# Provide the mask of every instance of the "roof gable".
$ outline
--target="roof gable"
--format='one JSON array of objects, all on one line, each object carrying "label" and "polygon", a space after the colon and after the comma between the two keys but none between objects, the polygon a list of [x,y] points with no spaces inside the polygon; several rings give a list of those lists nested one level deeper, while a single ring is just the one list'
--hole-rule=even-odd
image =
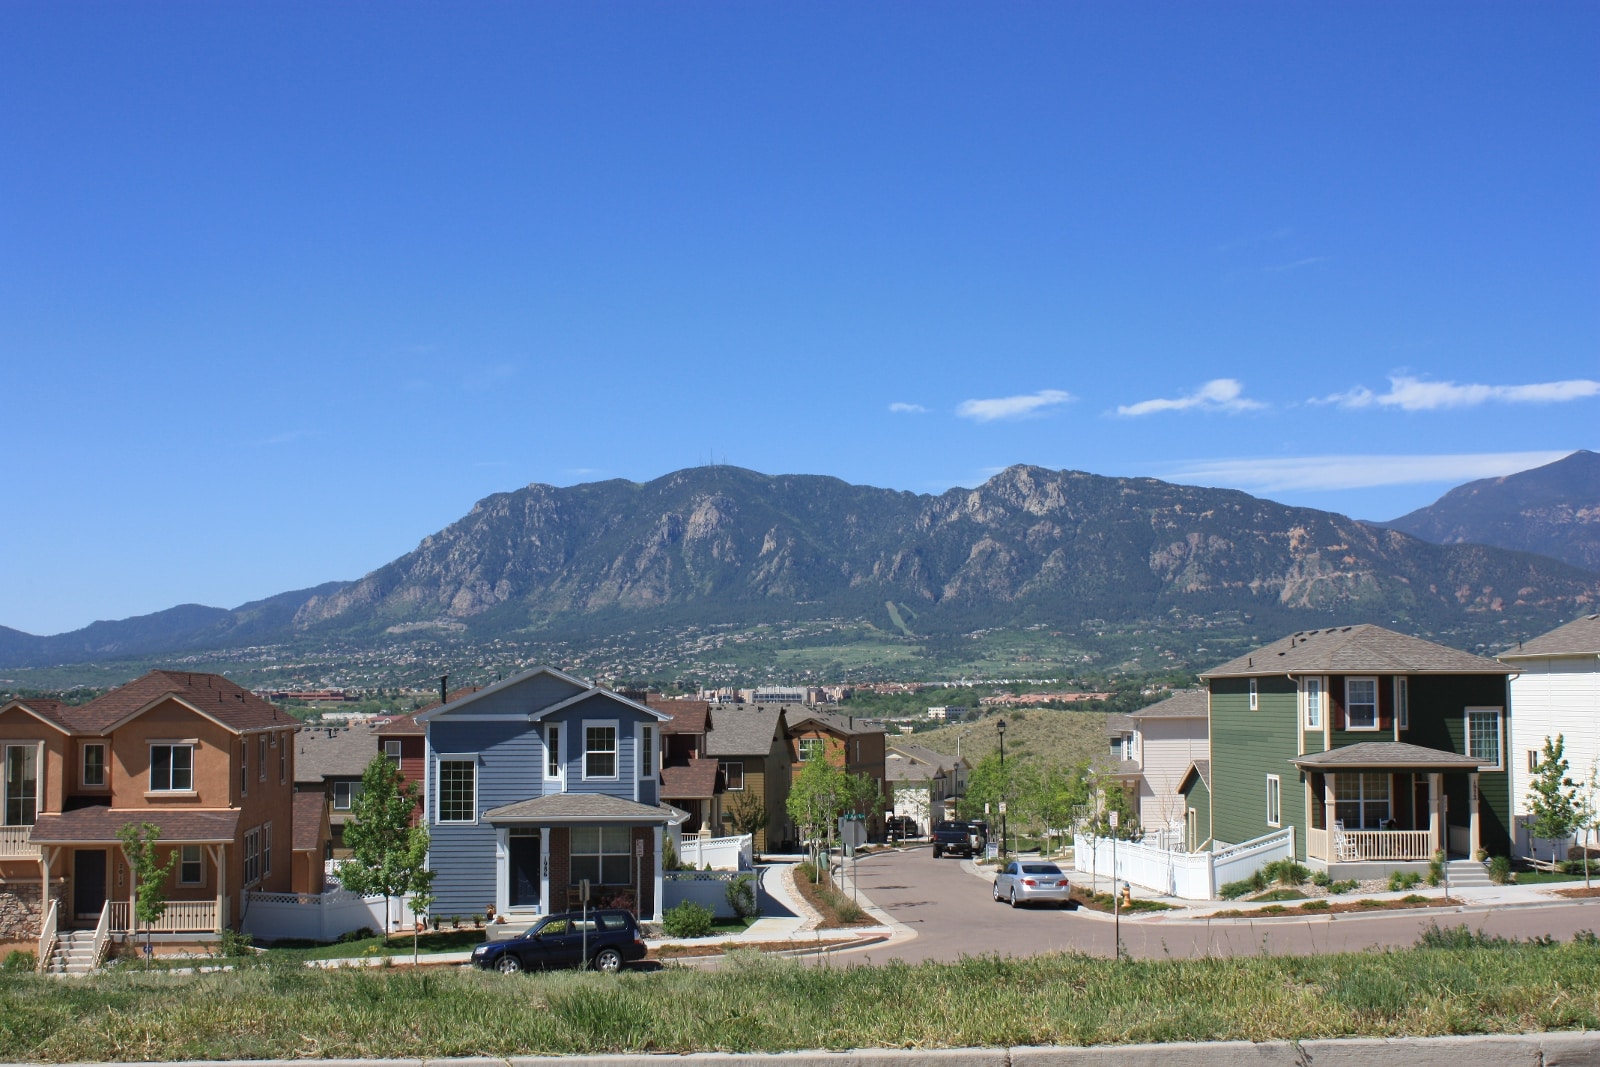
[{"label": "roof gable", "polygon": [[1230,677],[1258,677],[1291,674],[1512,674],[1515,669],[1486,658],[1370,624],[1297,632],[1201,674],[1203,680]]},{"label": "roof gable", "polygon": [[62,702],[51,699],[14,699],[0,706],[0,714],[10,710],[16,710],[32,717],[60,732],[69,734],[73,731],[70,723],[64,718],[62,712],[70,708]]},{"label": "roof gable", "polygon": [[1521,643],[1516,647],[1500,654],[1499,659],[1512,661],[1524,658],[1600,655],[1600,614],[1590,614],[1565,624],[1551,631]]},{"label": "roof gable", "polygon": [[588,682],[547,665],[505,679],[463,695],[451,694],[451,700],[416,713],[415,722],[425,725],[439,719],[487,716],[495,718],[523,718],[531,722],[554,708],[571,703],[575,699],[601,690]]},{"label": "roof gable", "polygon": [[232,732],[242,733],[278,727],[299,727],[299,721],[223,676],[209,673],[154,670],[64,715],[79,730],[91,733],[104,733],[116,729],[170,699]]}]

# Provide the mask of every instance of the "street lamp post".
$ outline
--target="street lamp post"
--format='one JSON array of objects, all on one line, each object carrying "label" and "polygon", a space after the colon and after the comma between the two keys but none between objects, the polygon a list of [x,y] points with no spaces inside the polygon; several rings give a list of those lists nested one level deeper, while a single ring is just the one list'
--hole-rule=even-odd
[{"label": "street lamp post", "polygon": [[[997,721],[996,726],[999,744],[1000,767],[1003,793],[1008,792],[1005,788],[1005,758],[1004,739],[1007,726],[1006,721],[1002,718]],[[1002,802],[1001,811],[1001,837],[1000,852],[1001,856],[1006,856],[1008,848],[1007,817],[1004,804]]]}]

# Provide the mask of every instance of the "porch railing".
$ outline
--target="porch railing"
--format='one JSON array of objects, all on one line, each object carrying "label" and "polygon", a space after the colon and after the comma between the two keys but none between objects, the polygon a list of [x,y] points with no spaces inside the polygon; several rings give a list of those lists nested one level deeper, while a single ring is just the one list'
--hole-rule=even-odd
[{"label": "porch railing", "polygon": [[29,837],[32,829],[30,825],[0,827],[0,859],[36,858],[40,857],[40,847],[30,842]]},{"label": "porch railing", "polygon": [[1328,829],[1311,827],[1307,832],[1307,853],[1309,857],[1326,860],[1330,859],[1331,855]]},{"label": "porch railing", "polygon": [[91,969],[97,971],[104,961],[111,934],[111,914],[114,902],[108,900],[103,907],[94,935]]},{"label": "porch railing", "polygon": [[[148,928],[155,933],[214,933],[218,926],[218,910],[216,901],[169,901],[162,918]],[[136,930],[130,922],[130,907],[127,901],[109,901],[111,931],[118,933],[144,933],[144,926],[139,926]]]},{"label": "porch railing", "polygon": [[56,943],[58,928],[57,903],[53,897],[49,902],[41,924],[37,960],[37,969],[42,972],[47,968]]},{"label": "porch railing", "polygon": [[1432,858],[1431,833],[1426,830],[1348,830],[1342,832],[1347,852],[1352,852],[1359,861],[1407,861],[1428,860]]}]

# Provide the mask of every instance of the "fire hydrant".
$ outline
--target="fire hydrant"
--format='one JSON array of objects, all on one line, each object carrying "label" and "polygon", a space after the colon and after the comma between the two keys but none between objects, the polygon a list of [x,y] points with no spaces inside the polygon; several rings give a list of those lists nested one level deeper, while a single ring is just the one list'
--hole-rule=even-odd
[{"label": "fire hydrant", "polygon": [[1131,894],[1131,885],[1125,881],[1122,886],[1122,906],[1126,907],[1131,905],[1132,901]]}]

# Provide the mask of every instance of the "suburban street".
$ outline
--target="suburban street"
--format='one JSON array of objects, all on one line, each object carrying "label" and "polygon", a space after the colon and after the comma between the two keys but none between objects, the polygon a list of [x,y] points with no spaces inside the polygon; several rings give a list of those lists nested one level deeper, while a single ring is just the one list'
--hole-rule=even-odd
[{"label": "suburban street", "polygon": [[[934,859],[929,848],[871,855],[859,862],[860,891],[884,914],[915,932],[917,937],[840,954],[873,961],[952,961],[963,955],[996,954],[1020,956],[1071,950],[1110,957],[1116,951],[1112,918],[1077,910],[1011,908],[992,900],[988,881],[973,876],[958,859]],[[1410,946],[1431,920],[1446,928],[1463,924],[1490,934],[1520,938],[1549,935],[1565,942],[1582,929],[1600,931],[1600,900],[1465,911],[1447,910],[1407,911],[1349,916],[1205,920],[1181,918],[1181,911],[1122,921],[1123,948],[1135,958],[1186,957],[1261,953],[1306,954]]]}]

